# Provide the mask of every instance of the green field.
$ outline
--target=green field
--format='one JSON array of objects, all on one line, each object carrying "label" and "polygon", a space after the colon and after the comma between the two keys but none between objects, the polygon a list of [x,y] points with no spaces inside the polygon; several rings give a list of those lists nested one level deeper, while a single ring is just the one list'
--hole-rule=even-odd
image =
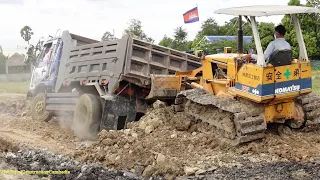
[{"label": "green field", "polygon": [[2,92],[11,93],[26,94],[28,90],[29,86],[29,81],[25,81],[23,82],[0,82],[0,93]]},{"label": "green field", "polygon": [[316,76],[312,81],[312,85],[313,91],[314,92],[318,94],[320,94],[320,76]]}]

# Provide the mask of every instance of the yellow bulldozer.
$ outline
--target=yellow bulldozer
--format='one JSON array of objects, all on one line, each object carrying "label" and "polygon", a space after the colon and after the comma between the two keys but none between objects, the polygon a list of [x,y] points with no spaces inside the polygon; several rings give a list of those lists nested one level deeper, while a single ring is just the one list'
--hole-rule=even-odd
[{"label": "yellow bulldozer", "polygon": [[[238,53],[233,53],[225,52],[221,54],[206,55],[202,57],[202,67],[186,72],[178,72],[174,75],[151,75],[151,97],[164,98],[175,96],[175,100],[174,107],[176,112],[184,112],[205,123],[212,128],[217,135],[223,139],[235,144],[239,144],[255,140],[264,138],[268,123],[277,123],[286,124],[292,128],[302,128],[306,126],[314,126],[320,123],[320,97],[312,92],[312,80],[311,63],[308,58],[306,49],[299,20],[298,15],[304,13],[320,13],[319,9],[309,7],[287,6],[276,6],[254,6],[240,7],[221,9],[214,12],[218,14],[234,15],[239,17],[238,42]],[[299,46],[299,59],[293,59],[291,50],[284,50],[276,51],[266,62],[260,40],[256,17],[276,15],[284,15],[286,14],[290,15],[293,21]],[[243,53],[243,44],[242,17],[246,18],[252,27],[253,35],[257,53],[257,57],[256,61],[245,59],[248,55]]]}]

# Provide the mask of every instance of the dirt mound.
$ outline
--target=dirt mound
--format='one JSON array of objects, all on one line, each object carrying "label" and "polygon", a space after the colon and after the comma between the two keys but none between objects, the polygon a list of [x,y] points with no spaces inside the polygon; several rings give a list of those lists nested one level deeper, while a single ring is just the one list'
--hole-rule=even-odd
[{"label": "dirt mound", "polygon": [[320,156],[320,150],[319,152],[320,144],[320,130],[315,130],[307,132],[306,130],[292,130],[292,133],[288,135],[279,135],[269,130],[265,139],[261,142],[252,142],[247,145],[244,145],[241,147],[232,151],[243,154],[267,154],[276,157],[285,161],[311,161],[315,158]]},{"label": "dirt mound", "polygon": [[28,112],[29,101],[26,100],[26,97],[20,96],[18,97],[14,97],[9,99],[5,99],[5,100],[0,99],[0,113],[3,114],[8,114],[18,116],[25,116],[29,113]]},{"label": "dirt mound", "polygon": [[[49,148],[48,149],[72,153],[77,148],[73,156],[78,160],[90,163],[100,163],[105,167],[128,171],[146,176],[157,175],[165,175],[169,177],[181,175],[204,174],[223,168],[244,168],[247,164],[258,163],[290,162],[301,161],[312,161],[320,156],[320,129],[308,130],[292,130],[285,134],[280,134],[269,129],[265,139],[245,144],[238,147],[233,147],[227,146],[222,143],[208,131],[209,128],[204,124],[197,123],[190,117],[182,113],[175,114],[172,108],[164,106],[159,102],[143,116],[139,122],[132,123],[128,124],[128,129],[119,131],[102,131],[99,135],[99,139],[90,146],[77,146],[80,142],[68,128],[62,129],[59,125],[69,123],[64,123],[56,118],[48,122],[40,122],[31,120],[30,117],[20,118],[21,114],[25,112],[27,108],[27,103],[23,96],[4,101],[0,101],[0,117],[2,124],[3,130],[2,134],[17,140],[29,142],[31,147],[37,136],[31,136],[23,132],[28,132],[39,135],[42,137],[38,143]],[[0,151],[12,151],[15,147],[0,139]],[[16,131],[8,131],[8,128],[19,129]],[[11,118],[13,115],[18,117]]]},{"label": "dirt mound", "polygon": [[75,157],[79,158],[83,161],[92,162],[99,162],[108,167],[119,169],[129,170],[132,172],[145,175],[145,176],[169,174],[174,175],[180,175],[185,173],[186,165],[192,164],[196,164],[199,159],[200,154],[204,153],[202,149],[213,149],[218,145],[216,140],[208,134],[193,132],[188,132],[192,126],[191,119],[183,114],[174,114],[172,107],[164,107],[166,108],[152,109],[137,123],[133,123],[129,125],[130,129],[126,129],[122,131],[102,131],[99,135],[99,140],[91,146],[75,153]]},{"label": "dirt mound", "polygon": [[262,162],[311,161],[315,158],[320,156],[320,141],[319,130],[307,132],[300,130],[292,130],[292,133],[279,135],[276,131],[268,130],[265,139],[248,143],[234,148],[222,143],[211,134],[205,124],[195,123],[192,118],[182,113],[174,114],[172,107],[158,107],[149,111],[139,122],[128,124],[129,129],[118,131],[102,131],[99,135],[98,141],[87,147],[75,152],[74,157],[86,162],[99,162],[107,167],[126,170],[146,176],[157,175],[170,175],[174,176],[183,175],[199,174],[211,171],[218,167],[240,167],[249,162],[261,163]]}]

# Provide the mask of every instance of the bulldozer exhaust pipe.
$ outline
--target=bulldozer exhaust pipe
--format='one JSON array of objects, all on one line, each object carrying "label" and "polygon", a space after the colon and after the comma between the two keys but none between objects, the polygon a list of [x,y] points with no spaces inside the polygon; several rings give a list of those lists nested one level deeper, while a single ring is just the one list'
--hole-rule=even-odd
[{"label": "bulldozer exhaust pipe", "polygon": [[239,54],[243,54],[243,37],[242,22],[242,16],[239,16],[238,23],[238,52]]}]

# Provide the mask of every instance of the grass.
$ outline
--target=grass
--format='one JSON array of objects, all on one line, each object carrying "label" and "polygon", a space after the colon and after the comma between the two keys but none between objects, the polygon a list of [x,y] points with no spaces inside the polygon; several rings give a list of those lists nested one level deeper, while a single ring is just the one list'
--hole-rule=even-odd
[{"label": "grass", "polygon": [[22,82],[0,82],[0,92],[12,93],[25,94],[26,94],[29,88],[29,81],[26,81]]},{"label": "grass", "polygon": [[311,83],[313,83],[312,87],[312,91],[315,93],[320,94],[320,80],[313,80],[313,82]]},{"label": "grass", "polygon": [[320,76],[320,69],[316,69],[312,70],[312,75],[315,76]]},{"label": "grass", "polygon": [[314,93],[320,94],[320,75],[313,75],[316,77],[312,79],[312,89]]}]

